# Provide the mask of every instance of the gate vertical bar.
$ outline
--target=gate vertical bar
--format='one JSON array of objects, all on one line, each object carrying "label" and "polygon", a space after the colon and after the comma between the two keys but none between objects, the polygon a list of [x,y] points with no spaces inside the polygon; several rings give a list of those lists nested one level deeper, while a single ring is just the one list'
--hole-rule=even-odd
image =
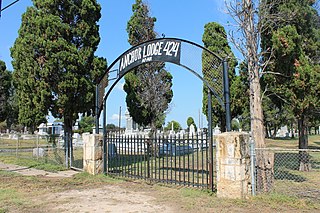
[{"label": "gate vertical bar", "polygon": [[230,92],[229,85],[228,68],[228,64],[227,59],[224,59],[223,62],[223,76],[224,94],[225,103],[226,119],[226,128],[227,132],[231,131],[231,118],[230,101]]},{"label": "gate vertical bar", "polygon": [[[107,163],[108,159],[107,157],[108,155],[107,154],[108,152],[107,147],[108,149],[106,137],[107,136],[106,133],[107,133],[106,128],[106,117],[107,111],[106,113],[107,108],[106,106],[106,102],[105,100],[103,107],[103,171],[106,176],[107,172]],[[99,130],[99,127],[98,128]]]},{"label": "gate vertical bar", "polygon": [[209,151],[209,186],[211,191],[215,190],[214,189],[213,178],[213,150],[212,133],[212,104],[211,97],[212,99],[211,91],[212,90],[208,89],[208,133]]},{"label": "gate vertical bar", "polygon": [[95,129],[95,133],[98,134],[99,134],[99,84],[97,84],[96,87],[96,98],[95,102],[96,106],[95,111],[95,127],[96,125]]}]

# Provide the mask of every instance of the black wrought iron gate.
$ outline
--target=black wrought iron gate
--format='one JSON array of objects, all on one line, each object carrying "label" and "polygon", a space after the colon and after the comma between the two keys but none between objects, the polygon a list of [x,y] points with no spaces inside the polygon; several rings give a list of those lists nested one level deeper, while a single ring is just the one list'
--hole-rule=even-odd
[{"label": "black wrought iron gate", "polygon": [[[210,183],[210,174],[215,178],[215,172],[210,170],[210,162],[213,162],[213,157],[208,140],[207,135],[203,134],[192,136],[156,136],[152,138],[140,135],[130,136],[114,134],[111,133],[106,135],[108,159],[107,164],[107,173],[111,175],[116,175],[140,179],[145,179],[158,182],[203,188],[215,188]],[[214,149],[214,143],[210,146]]]},{"label": "black wrought iron gate", "polygon": [[[129,49],[118,57],[108,68],[98,81],[96,89],[96,133],[99,134],[99,121],[101,112],[103,112],[104,158],[104,173],[111,173],[130,177],[141,178],[177,184],[215,189],[214,184],[214,156],[212,137],[212,124],[211,117],[212,109],[211,104],[212,94],[226,112],[226,127],[227,131],[231,130],[228,72],[227,59],[223,59],[215,53],[195,43],[186,40],[175,38],[160,38],[141,43]],[[173,137],[156,136],[152,138],[137,136],[119,136],[107,134],[106,128],[107,122],[106,116],[107,106],[106,102],[109,95],[117,83],[129,72],[134,68],[146,63],[152,63],[155,62],[172,63],[182,67],[189,71],[202,81],[204,85],[208,90],[208,132],[204,135],[189,137],[182,136],[178,137]],[[151,54],[144,54],[145,49],[156,48]]]}]

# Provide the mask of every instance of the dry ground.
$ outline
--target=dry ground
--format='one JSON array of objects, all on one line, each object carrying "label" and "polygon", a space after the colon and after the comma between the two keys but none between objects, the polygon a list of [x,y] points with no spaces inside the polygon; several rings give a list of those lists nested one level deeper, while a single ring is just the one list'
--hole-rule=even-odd
[{"label": "dry ground", "polygon": [[276,198],[277,195],[269,197],[257,197],[248,200],[230,199],[219,199],[213,194],[205,191],[190,189],[182,187],[154,184],[150,184],[145,181],[135,180],[123,180],[102,176],[104,175],[92,176],[82,172],[71,177],[62,177],[36,174],[36,176],[25,176],[20,173],[3,171],[0,170],[0,212],[90,212],[153,212],[157,213],[172,212],[257,212],[257,210],[265,212],[319,212],[320,207],[315,204],[308,201],[284,197]]},{"label": "dry ground", "polygon": [[[0,213],[7,212],[33,212],[37,213],[48,212],[140,212],[157,212],[161,213],[170,212],[243,212],[320,212],[320,206],[319,199],[306,199],[299,197],[295,197],[274,193],[266,195],[253,197],[248,200],[232,199],[225,199],[217,198],[214,194],[209,192],[170,185],[151,184],[146,181],[134,180],[117,179],[101,175],[93,176],[83,173],[73,174],[76,172],[71,172],[53,173],[36,170],[29,168],[21,168],[17,166],[0,164]],[[296,141],[284,140],[286,141],[271,141],[276,145],[288,145],[296,146]],[[320,138],[316,137],[310,144],[318,148]],[[287,190],[293,190],[295,186],[291,183],[287,183]]]}]

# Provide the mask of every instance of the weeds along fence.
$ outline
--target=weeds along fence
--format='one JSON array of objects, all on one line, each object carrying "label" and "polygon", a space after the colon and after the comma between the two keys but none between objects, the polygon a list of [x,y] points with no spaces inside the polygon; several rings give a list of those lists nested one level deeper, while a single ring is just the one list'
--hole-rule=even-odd
[{"label": "weeds along fence", "polygon": [[[273,166],[273,170],[270,174],[272,173],[274,182],[273,185],[273,192],[284,194],[301,198],[309,198],[320,202],[320,149],[291,149],[269,148],[264,149],[255,149],[255,152],[267,152],[272,154],[274,159]],[[257,180],[259,177],[254,178]]]},{"label": "weeds along fence", "polygon": [[45,136],[35,135],[5,134],[0,136],[0,160],[6,160],[14,158],[26,159],[30,159],[41,162],[53,164],[58,164],[62,165],[65,164],[65,155],[64,142],[62,137],[56,136],[51,136],[43,135]]}]

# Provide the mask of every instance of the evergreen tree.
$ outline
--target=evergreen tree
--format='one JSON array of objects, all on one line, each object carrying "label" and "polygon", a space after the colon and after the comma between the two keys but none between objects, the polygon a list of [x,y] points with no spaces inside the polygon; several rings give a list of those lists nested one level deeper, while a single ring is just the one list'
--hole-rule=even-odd
[{"label": "evergreen tree", "polygon": [[10,89],[12,84],[11,81],[11,74],[6,68],[6,66],[4,62],[0,60],[0,122],[2,122],[6,120],[8,115],[8,101],[10,93]]},{"label": "evergreen tree", "polygon": [[[164,115],[172,99],[173,93],[171,89],[172,83],[172,75],[164,69],[164,63],[157,63],[153,62],[138,67],[126,74],[124,89],[127,93],[126,100],[129,112],[135,122],[145,126],[150,125],[152,130],[151,135],[157,127],[162,125],[164,121]],[[150,18],[148,6],[140,0],[136,0],[136,3],[132,5],[133,14],[127,24],[127,30],[129,38],[128,41],[133,46],[145,41],[156,38],[156,34],[154,30],[154,24],[157,18],[151,17]]]},{"label": "evergreen tree", "polygon": [[90,116],[84,116],[79,122],[79,127],[80,133],[88,132],[92,133],[94,125],[95,125],[95,121],[94,117]]},{"label": "evergreen tree", "polygon": [[[61,0],[33,0],[34,6],[28,8],[22,17],[22,23],[19,31],[19,35],[10,51],[13,59],[14,75],[17,86],[17,95],[19,98],[19,120],[25,124],[30,124],[30,122],[37,123],[43,120],[50,110],[54,117],[63,118],[66,145],[72,150],[72,127],[77,117],[77,113],[83,113],[92,112],[94,108],[95,81],[104,70],[95,71],[95,60],[94,53],[100,40],[98,22],[101,16],[100,11],[101,9],[96,0],[63,1]],[[102,62],[105,66],[101,66],[106,68],[106,61]]]},{"label": "evergreen tree", "polygon": [[[229,58],[228,64],[229,68],[228,72],[229,74],[230,87],[231,101],[231,114],[233,118],[242,113],[241,112],[243,107],[242,103],[236,104],[237,101],[236,96],[240,94],[239,88],[234,87],[240,79],[235,74],[235,68],[237,64],[235,57],[232,52],[227,40],[227,36],[224,27],[214,21],[205,25],[202,40],[204,44],[204,47],[208,48],[211,51],[217,53],[220,57],[225,58]],[[214,126],[218,124],[223,132],[226,130],[226,125],[225,112],[216,98],[212,97],[212,121]],[[205,62],[203,65],[203,70],[210,70],[210,72],[204,72],[204,79],[208,81],[212,81],[212,76],[217,75],[221,75],[220,71],[207,67],[208,66]],[[208,90],[205,85],[203,88],[203,105],[202,110],[204,114],[208,117],[208,98],[207,96]],[[203,61],[207,60],[208,55],[204,54],[203,57]]]},{"label": "evergreen tree", "polygon": [[167,132],[168,131],[172,130],[172,127],[175,132],[176,130],[176,132],[181,130],[182,128],[179,122],[172,120],[173,121],[168,122],[167,126],[164,128]]},{"label": "evergreen tree", "polygon": [[[263,33],[263,38],[262,49],[274,49],[274,54],[272,58],[272,62],[268,67],[269,74],[264,75],[263,80],[265,85],[267,85],[267,91],[272,98],[273,102],[285,104],[292,108],[293,113],[298,122],[299,136],[299,148],[304,149],[308,148],[307,125],[309,119],[315,116],[315,113],[319,111],[320,99],[320,69],[319,62],[320,55],[319,51],[320,45],[320,22],[319,15],[313,7],[314,1],[302,0],[290,0],[285,3],[280,4],[273,8],[272,12],[282,11],[285,13],[294,13],[294,19],[288,20],[271,27]],[[309,170],[308,159],[302,156],[300,166],[300,170]]]},{"label": "evergreen tree", "polygon": [[193,124],[195,128],[196,131],[197,129],[197,127],[193,118],[192,117],[188,117],[187,120],[187,126],[189,131],[191,124]]}]

